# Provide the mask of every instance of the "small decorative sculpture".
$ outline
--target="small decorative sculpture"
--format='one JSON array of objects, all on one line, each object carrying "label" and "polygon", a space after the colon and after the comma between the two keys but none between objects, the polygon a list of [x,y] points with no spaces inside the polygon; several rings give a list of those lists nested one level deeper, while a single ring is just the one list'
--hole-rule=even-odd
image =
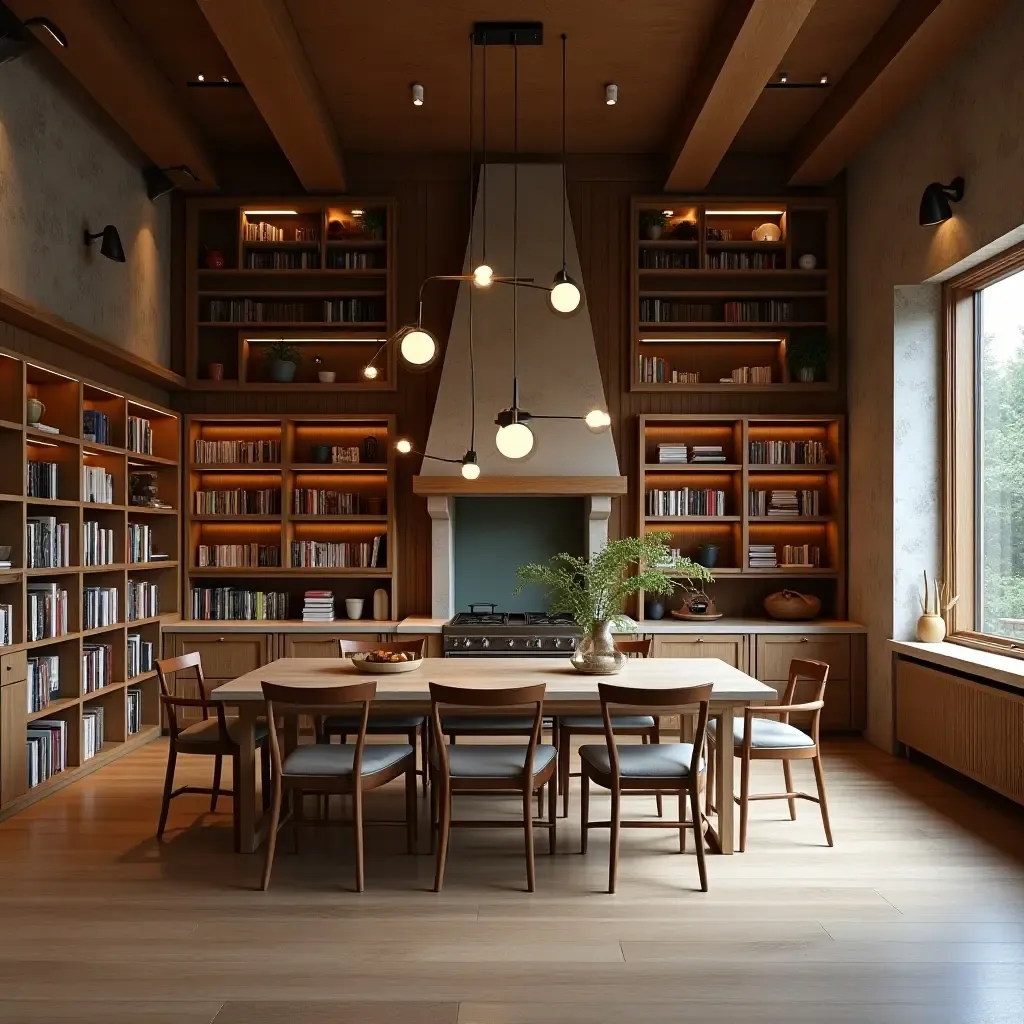
[{"label": "small decorative sculpture", "polygon": [[925,569],[923,597],[919,598],[922,610],[917,626],[917,636],[919,641],[926,643],[937,643],[942,641],[946,634],[946,626],[944,614],[953,608],[959,599],[958,595],[949,596],[948,585],[935,579],[930,583]]}]

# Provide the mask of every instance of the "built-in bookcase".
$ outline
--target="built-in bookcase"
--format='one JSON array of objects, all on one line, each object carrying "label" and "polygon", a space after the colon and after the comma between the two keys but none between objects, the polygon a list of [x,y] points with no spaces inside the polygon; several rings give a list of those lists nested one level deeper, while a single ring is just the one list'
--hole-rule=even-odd
[{"label": "built-in bookcase", "polygon": [[[145,644],[159,657],[161,623],[180,618],[179,501],[180,423],[176,413],[7,350],[0,354],[0,523],[0,544],[9,550],[0,569],[0,618],[8,621],[0,658],[0,813],[12,811],[157,734],[161,717],[156,672],[138,657]],[[31,785],[30,738],[47,725],[65,734],[63,768]],[[56,596],[61,622],[39,614]]]},{"label": "built-in bookcase", "polygon": [[[764,597],[776,589],[793,588],[820,597],[823,615],[841,619],[845,614],[845,472],[843,422],[840,417],[808,415],[665,415],[641,415],[639,422],[638,514],[641,532],[669,532],[669,545],[681,556],[706,558],[707,548],[714,548],[714,584],[709,590],[720,612],[729,615],[760,616]],[[681,594],[669,601],[669,608],[680,606]],[[680,457],[685,446],[686,462],[665,461]]]},{"label": "built-in bookcase", "polygon": [[[336,618],[345,617],[345,598],[362,598],[365,618],[372,618],[374,590],[382,588],[388,592],[391,618],[398,616],[394,475],[394,417],[387,415],[336,414],[280,416],[239,416],[228,414],[188,417],[186,455],[188,462],[185,523],[187,553],[185,615],[194,619],[213,617],[202,609],[217,599],[216,590],[285,595],[287,611],[266,618],[301,619],[304,592],[311,589],[329,590],[334,595]],[[309,561],[336,563],[312,566]]]}]

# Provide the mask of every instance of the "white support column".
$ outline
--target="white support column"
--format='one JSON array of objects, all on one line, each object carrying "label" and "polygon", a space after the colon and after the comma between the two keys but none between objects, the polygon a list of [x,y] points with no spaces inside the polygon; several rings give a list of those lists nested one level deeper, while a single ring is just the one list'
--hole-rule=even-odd
[{"label": "white support column", "polygon": [[431,614],[433,618],[448,619],[454,614],[454,537],[453,532],[454,498],[450,496],[430,496],[427,500],[428,513],[431,520]]},{"label": "white support column", "polygon": [[589,557],[592,557],[605,547],[608,541],[609,528],[608,524],[611,510],[611,496],[590,496],[587,500],[586,506],[587,512],[587,541]]}]

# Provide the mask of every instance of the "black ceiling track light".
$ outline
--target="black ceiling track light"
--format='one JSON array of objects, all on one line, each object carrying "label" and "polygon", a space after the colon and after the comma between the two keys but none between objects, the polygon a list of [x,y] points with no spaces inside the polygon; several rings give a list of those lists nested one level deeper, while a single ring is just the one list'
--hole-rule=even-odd
[{"label": "black ceiling track light", "polygon": [[520,46],[543,45],[543,23],[534,21],[481,21],[473,24],[473,44],[479,46]]},{"label": "black ceiling track light", "polygon": [[143,176],[146,186],[148,198],[153,201],[177,188],[178,184],[169,176],[168,172],[177,172],[187,177],[194,182],[198,182],[199,178],[188,165],[181,164],[163,167],[151,166],[143,169]]},{"label": "black ceiling track light", "polygon": [[28,50],[34,41],[34,35],[29,28],[37,27],[48,34],[52,41],[62,48],[68,47],[68,40],[63,31],[50,19],[43,17],[31,17],[23,22],[4,4],[0,2],[0,65],[15,59]]},{"label": "black ceiling track light", "polygon": [[962,200],[964,195],[965,182],[963,177],[957,176],[947,186],[937,182],[932,182],[926,188],[922,196],[919,212],[919,225],[924,226],[933,226],[949,220],[952,216],[951,202],[958,202]]},{"label": "black ceiling track light", "polygon": [[795,80],[786,72],[781,72],[765,85],[764,89],[821,89],[828,88],[831,83],[828,74],[822,74],[815,78],[804,80]]}]

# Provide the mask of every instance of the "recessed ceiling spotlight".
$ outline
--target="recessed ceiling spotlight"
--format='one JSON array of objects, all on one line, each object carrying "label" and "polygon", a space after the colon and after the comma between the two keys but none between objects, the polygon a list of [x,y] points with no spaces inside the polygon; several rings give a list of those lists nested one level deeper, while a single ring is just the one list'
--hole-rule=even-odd
[{"label": "recessed ceiling spotlight", "polygon": [[202,73],[197,76],[197,81],[201,82],[205,82],[205,77]]},{"label": "recessed ceiling spotlight", "polygon": [[422,106],[424,103],[424,89],[422,85],[417,83],[412,85],[412,101],[414,106]]},{"label": "recessed ceiling spotlight", "polygon": [[824,74],[820,76],[819,83],[822,85],[828,85],[828,74]]},{"label": "recessed ceiling spotlight", "polygon": [[618,98],[618,86],[614,83],[610,83],[606,85],[605,92],[605,104],[611,106],[617,104]]},{"label": "recessed ceiling spotlight", "polygon": [[225,83],[231,82],[230,81],[230,79],[226,76],[222,76],[221,81]]},{"label": "recessed ceiling spotlight", "polygon": [[788,74],[785,72],[780,72],[779,77],[780,84],[784,84],[788,83]]}]

